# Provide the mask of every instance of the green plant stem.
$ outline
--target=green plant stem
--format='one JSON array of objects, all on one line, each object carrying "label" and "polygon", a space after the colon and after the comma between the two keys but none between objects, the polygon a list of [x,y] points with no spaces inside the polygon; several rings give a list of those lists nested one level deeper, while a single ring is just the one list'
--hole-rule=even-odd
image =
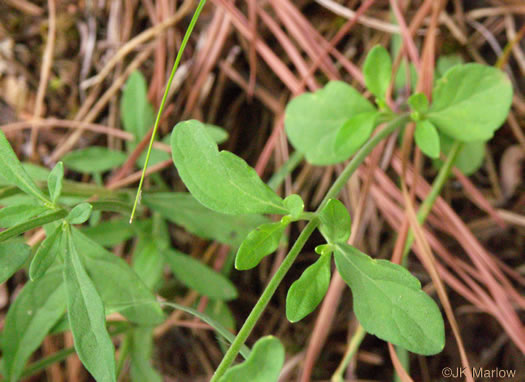
[{"label": "green plant stem", "polygon": [[[462,142],[456,141],[449,152],[446,161],[440,169],[432,184],[431,190],[420,206],[416,216],[419,224],[423,224],[430,212],[436,200],[443,188],[445,183],[449,176],[453,166],[462,147]],[[408,264],[408,254],[415,238],[412,229],[408,233],[402,257],[401,265],[406,268]],[[396,345],[396,352],[401,363],[404,369],[408,372],[410,367],[410,358],[407,350]],[[394,382],[401,382],[401,380],[397,373],[394,376]]]},{"label": "green plant stem", "polygon": [[136,195],[130,219],[130,223],[132,223],[136,210],[138,204],[140,199],[141,191],[150,156],[160,120],[160,118],[164,108],[174,76],[177,70],[187,43],[202,10],[207,0],[200,0],[196,10],[185,33],[181,46],[178,52],[164,93],[161,101],[154,125],[142,173]]},{"label": "green plant stem", "polygon": [[[462,142],[456,141],[449,152],[446,161],[440,169],[432,184],[431,190],[420,206],[420,207],[417,213],[417,220],[419,224],[423,224],[430,212],[437,198],[441,192],[449,176],[453,166],[462,147]],[[404,249],[402,263],[406,268],[406,257],[414,241],[414,236],[411,229],[408,234]]]},{"label": "green plant stem", "polygon": [[131,332],[127,332],[123,340],[119,349],[119,357],[116,370],[117,380],[118,380],[122,372],[125,362],[128,357],[129,352],[131,347]]},{"label": "green plant stem", "polygon": [[344,382],[344,373],[348,366],[358,349],[366,334],[366,332],[363,327],[359,324],[351,339],[349,343],[343,359],[338,367],[332,376],[331,382]]},{"label": "green plant stem", "polygon": [[[310,220],[299,236],[287,255],[270,281],[252,310],[246,320],[215,372],[210,382],[217,382],[223,376],[226,371],[234,361],[241,347],[245,342],[261,316],[270,300],[288,271],[291,267],[308,239],[319,224],[319,218],[315,217],[314,219]],[[404,115],[395,119],[375,135],[359,150],[336,180],[323,199],[318,208],[317,212],[321,210],[330,198],[336,197],[340,192],[351,176],[377,144],[392,133],[396,129],[407,121],[408,117]]]},{"label": "green plant stem", "polygon": [[66,217],[69,212],[64,209],[60,209],[42,216],[31,219],[0,232],[0,242],[7,240],[18,235],[27,231]]}]

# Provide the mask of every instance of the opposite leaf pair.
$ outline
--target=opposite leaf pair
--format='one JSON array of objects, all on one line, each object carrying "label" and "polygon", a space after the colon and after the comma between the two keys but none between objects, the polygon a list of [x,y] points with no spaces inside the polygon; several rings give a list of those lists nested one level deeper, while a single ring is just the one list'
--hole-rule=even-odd
[{"label": "opposite leaf pair", "polygon": [[[347,159],[366,142],[381,117],[391,118],[392,113],[386,104],[386,95],[392,79],[392,64],[390,56],[384,47],[375,46],[368,55],[362,68],[366,86],[376,98],[376,102],[382,112],[377,111],[359,92],[349,85],[338,81],[331,81],[324,88],[312,93],[305,93],[293,99],[286,108],[285,121],[286,131],[291,143],[298,151],[303,152],[310,163],[317,165],[324,165],[338,163]],[[432,92],[432,102],[431,106],[424,94],[413,94],[407,102],[412,111],[412,117],[416,124],[415,137],[416,143],[427,156],[438,159],[440,151],[440,139],[438,131],[448,138],[470,143],[488,140],[503,123],[508,113],[512,100],[512,86],[506,75],[498,69],[478,64],[473,63],[451,67],[437,82]]]}]

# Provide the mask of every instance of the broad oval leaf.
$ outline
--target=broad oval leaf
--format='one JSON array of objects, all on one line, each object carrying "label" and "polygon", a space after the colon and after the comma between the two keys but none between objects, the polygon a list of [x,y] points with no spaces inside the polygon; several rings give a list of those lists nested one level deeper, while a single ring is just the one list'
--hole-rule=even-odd
[{"label": "broad oval leaf", "polygon": [[375,45],[366,57],[363,68],[363,73],[366,86],[370,92],[376,96],[377,98],[384,99],[391,80],[392,72],[392,65],[391,58],[387,50],[382,45]]},{"label": "broad oval leaf", "polygon": [[[485,141],[474,141],[465,143],[462,145],[454,163],[454,166],[461,170],[466,175],[471,175],[480,169],[483,164],[485,156]],[[444,134],[440,134],[440,139],[441,151],[447,156],[455,142]],[[440,168],[443,163],[439,158],[433,161],[435,168]]]},{"label": "broad oval leaf", "polygon": [[127,158],[126,154],[120,151],[108,149],[108,148],[96,146],[92,146],[87,148],[73,151],[65,155],[62,159],[65,166],[75,171],[82,173],[101,173],[115,168],[123,164]]},{"label": "broad oval leaf", "polygon": [[45,240],[40,245],[30,264],[29,273],[31,280],[36,280],[43,276],[55,261],[58,254],[61,250],[62,238],[62,226],[60,225],[55,228],[51,234],[47,236]]},{"label": "broad oval leaf", "polygon": [[12,276],[27,260],[31,253],[31,248],[27,245],[17,240],[14,239],[9,241],[0,242],[0,283],[4,282]]},{"label": "broad oval leaf", "polygon": [[92,210],[92,205],[88,203],[80,203],[71,210],[66,218],[66,221],[71,224],[81,224],[88,220]]},{"label": "broad oval leaf", "polygon": [[314,310],[323,299],[328,289],[330,282],[331,271],[330,266],[331,254],[324,254],[316,262],[308,267],[303,273],[300,278],[293,283],[288,291],[286,301],[286,313],[287,319],[291,322],[296,322],[304,318]]},{"label": "broad oval leaf", "polygon": [[278,382],[279,375],[284,363],[285,355],[284,347],[276,337],[271,336],[267,336],[258,340],[255,344],[248,358],[243,363],[231,367],[223,376],[219,382],[238,382],[242,381],[259,382]]},{"label": "broad oval leaf", "polygon": [[46,336],[64,314],[66,307],[65,291],[61,269],[56,268],[46,273],[41,279],[27,282],[22,290],[10,307],[5,322],[2,347],[3,355],[3,370],[7,381],[14,382],[19,381],[25,365],[30,356],[40,345]]},{"label": "broad oval leaf", "polygon": [[375,111],[375,107],[351,86],[341,81],[331,81],[323,88],[313,93],[305,93],[295,98],[288,103],[285,113],[285,128],[288,138],[295,149],[305,154],[307,160],[314,165],[326,165],[341,162],[347,159],[348,155],[343,151],[334,151],[338,132],[349,119],[361,113],[371,112]]},{"label": "broad oval leaf", "polygon": [[299,219],[300,215],[303,213],[304,209],[304,203],[301,197],[297,194],[291,194],[284,199],[284,204],[292,218],[297,219]]},{"label": "broad oval leaf", "polygon": [[335,251],[335,260],[336,266],[344,281],[350,286],[353,296],[355,314],[361,324],[366,331],[384,340],[400,346],[412,352],[424,355],[432,355],[441,352],[445,344],[444,329],[444,323],[438,306],[421,288],[420,282],[403,267],[385,260],[376,260],[347,244],[338,244]]},{"label": "broad oval leaf", "polygon": [[338,154],[344,155],[347,159],[349,157],[359,150],[363,144],[367,141],[376,125],[376,121],[379,113],[375,111],[371,112],[366,112],[355,115],[346,121],[342,126],[336,136],[334,151]]},{"label": "broad oval leaf", "polygon": [[217,300],[231,300],[236,298],[238,294],[234,285],[226,277],[221,274],[216,272],[204,264],[189,256],[175,250],[168,249],[163,251],[166,260],[175,276],[185,285],[201,294]]},{"label": "broad oval leaf", "polygon": [[115,219],[104,221],[94,226],[82,228],[81,231],[92,240],[105,247],[111,247],[124,242],[131,238],[135,233],[133,224],[129,224],[129,219],[125,218],[118,218]]},{"label": "broad oval leaf", "polygon": [[107,329],[103,303],[93,283],[83,266],[70,233],[66,233],[67,243],[64,268],[64,278],[66,290],[68,318],[74,341],[75,349],[84,366],[97,381],[116,381],[115,350]]},{"label": "broad oval leaf", "polygon": [[415,111],[421,114],[423,114],[427,112],[429,107],[429,103],[427,98],[425,94],[423,93],[415,93],[408,98],[407,102],[413,111]]},{"label": "broad oval leaf", "polygon": [[37,186],[22,166],[7,139],[3,131],[0,130],[0,174],[10,183],[16,186],[28,195],[31,195],[41,201],[46,205],[50,203],[50,202],[40,189]]},{"label": "broad oval leaf", "polygon": [[248,235],[241,245],[236,255],[235,264],[235,268],[239,270],[246,270],[257,266],[264,257],[271,254],[278,248],[281,237],[287,224],[280,222],[274,222],[261,225],[251,232]]},{"label": "broad oval leaf", "polygon": [[200,203],[189,193],[166,192],[164,193],[144,194],[142,200],[144,204],[168,220],[183,227],[189,232],[206,239],[216,240],[222,243],[230,245],[237,248],[251,231],[261,224],[269,222],[264,216],[255,214],[237,215],[224,214],[210,209],[204,206]]},{"label": "broad oval leaf", "polygon": [[219,152],[216,144],[206,130],[203,124],[195,120],[178,123],[174,128],[171,137],[172,158],[180,176],[188,189],[197,200],[207,207],[216,211],[228,214],[270,213],[281,214],[286,214],[287,210],[283,205],[282,199],[261,180],[255,171],[241,158],[227,151]]},{"label": "broad oval leaf", "polygon": [[164,321],[164,314],[153,294],[139,277],[125,261],[105,249],[84,235],[81,231],[72,227],[72,234],[76,247],[82,248],[83,256],[82,260],[88,273],[104,303],[107,313],[119,312],[132,322],[143,325],[155,325]]},{"label": "broad oval leaf", "polygon": [[432,94],[432,103],[427,117],[438,129],[451,137],[464,142],[470,142],[490,139],[494,133],[504,122],[511,106],[513,90],[510,81],[504,72],[492,67],[471,63],[472,64],[459,65],[452,68],[437,82]]},{"label": "broad oval leaf", "polygon": [[439,157],[440,149],[440,140],[439,135],[436,129],[432,123],[427,120],[417,121],[414,135],[415,141],[418,146],[424,154],[434,159]]},{"label": "broad oval leaf", "polygon": [[343,203],[336,199],[330,199],[319,213],[319,217],[321,222],[319,229],[329,243],[333,243],[346,242],[350,236],[351,226],[351,218],[349,213]]}]

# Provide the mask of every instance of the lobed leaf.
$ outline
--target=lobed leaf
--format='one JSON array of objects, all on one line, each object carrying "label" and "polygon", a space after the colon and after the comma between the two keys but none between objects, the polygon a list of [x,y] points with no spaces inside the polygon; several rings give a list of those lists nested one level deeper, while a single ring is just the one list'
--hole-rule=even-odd
[{"label": "lobed leaf", "polygon": [[74,341],[75,350],[84,366],[97,381],[116,381],[115,350],[106,328],[104,308],[103,302],[94,285],[83,266],[70,233],[66,237],[67,246],[65,255],[64,274],[67,302],[68,318]]},{"label": "lobed leaf", "polygon": [[216,144],[207,132],[203,124],[194,120],[178,123],[174,128],[171,136],[172,158],[181,178],[191,193],[200,203],[215,211],[230,214],[270,213],[283,214],[287,212],[280,197],[261,180],[255,171],[241,158],[227,151],[219,152]]},{"label": "lobed leaf", "polygon": [[323,255],[313,264],[308,267],[302,274],[300,278],[293,283],[288,291],[286,301],[286,317],[291,322],[296,322],[302,319],[311,313],[323,299],[328,289],[330,282],[331,270],[330,266],[331,254]]},{"label": "lobed leaf", "polygon": [[441,352],[445,343],[443,319],[436,303],[427,294],[422,291],[420,282],[403,267],[385,260],[375,260],[351,246],[343,243],[336,245],[335,256],[336,266],[342,277],[352,290],[354,309],[357,318],[366,331],[384,340],[404,348],[412,352],[424,355],[432,355]]},{"label": "lobed leaf", "polygon": [[248,358],[243,363],[231,367],[223,376],[219,382],[237,382],[241,381],[260,382],[278,382],[279,375],[284,363],[285,355],[284,347],[276,337],[271,336],[267,336],[258,340],[255,344]]},{"label": "lobed leaf", "polygon": [[251,232],[248,235],[241,245],[236,255],[235,264],[235,268],[239,270],[247,270],[256,267],[264,257],[271,254],[278,248],[283,232],[287,225],[281,222],[274,222],[261,225]]},{"label": "lobed leaf", "polygon": [[333,150],[336,144],[339,131],[349,119],[361,113],[374,112],[375,107],[351,86],[341,81],[330,81],[325,87],[313,93],[305,93],[295,98],[288,103],[285,113],[285,128],[288,138],[295,149],[305,154],[307,160],[314,165],[326,165],[341,162],[347,159],[349,155],[343,150]]}]

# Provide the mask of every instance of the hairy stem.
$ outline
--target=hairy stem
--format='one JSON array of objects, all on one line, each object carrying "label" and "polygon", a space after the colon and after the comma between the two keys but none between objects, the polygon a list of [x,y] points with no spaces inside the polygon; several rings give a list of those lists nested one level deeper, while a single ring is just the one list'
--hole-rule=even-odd
[{"label": "hairy stem", "polygon": [[[240,330],[218,367],[210,382],[217,382],[223,376],[226,371],[234,361],[241,347],[245,342],[261,316],[270,300],[288,271],[291,267],[308,239],[319,224],[319,220],[316,216],[314,219],[310,220],[299,236],[294,244],[265,289]],[[323,208],[330,198],[334,198],[338,195],[354,172],[358,168],[375,146],[388,136],[396,129],[407,121],[408,117],[404,115],[395,119],[375,135],[359,150],[333,184],[326,194],[317,210],[317,212]]]}]

